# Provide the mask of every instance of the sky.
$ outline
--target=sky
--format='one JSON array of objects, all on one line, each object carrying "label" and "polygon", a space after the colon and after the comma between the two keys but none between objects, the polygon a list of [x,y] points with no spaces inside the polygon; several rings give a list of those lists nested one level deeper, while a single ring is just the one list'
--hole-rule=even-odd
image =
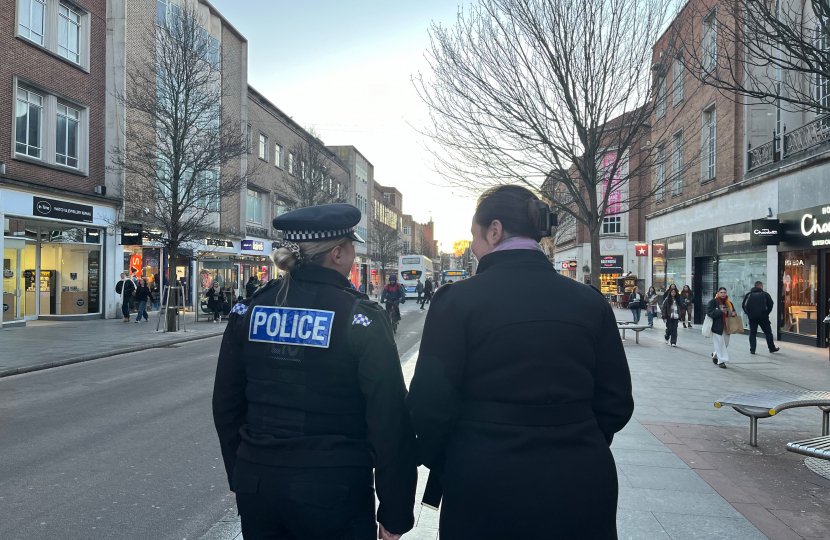
[{"label": "sky", "polygon": [[421,71],[428,75],[428,67],[424,55],[429,46],[429,28],[432,21],[449,27],[455,20],[459,4],[451,0],[390,1],[386,0],[291,0],[210,0],[213,4],[248,41],[248,82],[301,125],[315,128],[326,145],[353,145],[373,164],[375,182],[396,188],[402,193],[403,211],[422,224],[433,217],[437,238],[444,251],[451,251],[454,240],[470,239],[470,223],[476,202],[469,195],[456,194],[438,174],[431,170],[431,155],[425,151],[423,138],[412,126],[421,126],[428,117],[426,108],[418,97],[410,79]]}]

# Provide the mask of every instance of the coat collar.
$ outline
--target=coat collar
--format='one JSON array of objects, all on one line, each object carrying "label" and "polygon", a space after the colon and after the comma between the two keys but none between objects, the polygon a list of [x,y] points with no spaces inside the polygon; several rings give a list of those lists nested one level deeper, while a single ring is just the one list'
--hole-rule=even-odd
[{"label": "coat collar", "polygon": [[341,274],[335,270],[318,265],[305,265],[291,272],[291,278],[300,281],[304,281],[328,284],[343,289],[350,289],[351,287],[349,280]]},{"label": "coat collar", "polygon": [[552,267],[552,264],[543,252],[532,250],[505,250],[490,253],[481,259],[476,274],[482,273],[492,267],[520,264],[538,264]]}]

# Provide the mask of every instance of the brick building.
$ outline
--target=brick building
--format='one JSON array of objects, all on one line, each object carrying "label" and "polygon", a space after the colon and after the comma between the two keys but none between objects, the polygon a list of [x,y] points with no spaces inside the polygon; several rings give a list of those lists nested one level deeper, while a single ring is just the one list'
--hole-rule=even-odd
[{"label": "brick building", "polygon": [[0,5],[0,129],[0,221],[3,225],[0,247],[3,257],[3,326],[17,326],[34,319],[77,319],[100,318],[111,300],[112,271],[116,267],[115,240],[106,227],[115,220],[118,201],[105,195],[105,146],[106,0],[1,0]]}]

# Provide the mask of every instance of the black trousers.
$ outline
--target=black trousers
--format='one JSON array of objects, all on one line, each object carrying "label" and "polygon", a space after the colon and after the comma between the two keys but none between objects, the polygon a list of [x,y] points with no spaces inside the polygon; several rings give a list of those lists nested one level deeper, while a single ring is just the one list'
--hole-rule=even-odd
[{"label": "black trousers", "polygon": [[432,299],[432,292],[425,292],[422,298],[421,303],[422,306],[426,304],[426,303],[430,303],[431,297]]},{"label": "black trousers", "polygon": [[679,319],[671,319],[671,318],[666,321],[666,327],[665,340],[671,340],[671,344],[677,344],[677,332],[679,321]]},{"label": "black trousers", "polygon": [[124,318],[130,318],[133,305],[134,298],[131,296],[126,296],[122,305],[122,314]]},{"label": "black trousers", "polygon": [[272,467],[239,460],[235,464],[232,482],[240,515],[244,540],[374,540],[377,536],[372,468],[359,467],[305,468]]},{"label": "black trousers", "polygon": [[772,333],[771,324],[768,318],[755,320],[749,319],[750,329],[749,341],[750,345],[750,351],[754,352],[756,350],[757,340],[757,332],[759,327],[760,327],[766,338],[768,349],[771,351],[775,349],[775,346]]}]

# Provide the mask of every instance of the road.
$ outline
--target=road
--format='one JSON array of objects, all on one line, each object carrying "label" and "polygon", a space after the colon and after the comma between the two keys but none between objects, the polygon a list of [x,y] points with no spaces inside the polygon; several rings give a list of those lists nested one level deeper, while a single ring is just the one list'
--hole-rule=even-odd
[{"label": "road", "polygon": [[[220,338],[212,338],[167,348],[150,350],[0,379],[0,537],[4,540],[197,539],[233,506],[212,421],[210,402]],[[396,340],[402,357],[419,343],[426,311],[419,311],[414,302],[405,304]]]}]

